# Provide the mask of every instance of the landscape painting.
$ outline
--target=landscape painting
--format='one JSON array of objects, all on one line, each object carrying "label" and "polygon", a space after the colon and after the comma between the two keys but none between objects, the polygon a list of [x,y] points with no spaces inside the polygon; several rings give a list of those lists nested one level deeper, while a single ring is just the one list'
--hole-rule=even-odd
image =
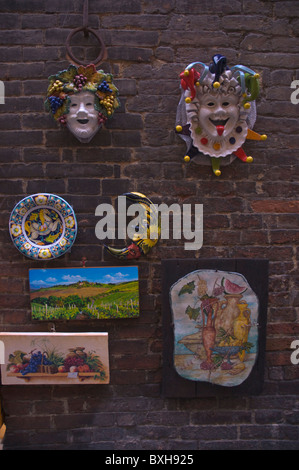
[{"label": "landscape painting", "polygon": [[109,383],[109,363],[108,332],[96,333],[63,333],[19,332],[15,333],[6,332],[0,334],[0,340],[4,345],[4,362],[1,366],[1,379],[2,385],[18,385],[63,384],[72,385],[91,384],[100,385]]},{"label": "landscape painting", "polygon": [[94,320],[132,318],[139,317],[139,289],[138,266],[116,267],[109,267],[34,269],[29,270],[31,312],[32,320],[44,321],[65,320]]}]

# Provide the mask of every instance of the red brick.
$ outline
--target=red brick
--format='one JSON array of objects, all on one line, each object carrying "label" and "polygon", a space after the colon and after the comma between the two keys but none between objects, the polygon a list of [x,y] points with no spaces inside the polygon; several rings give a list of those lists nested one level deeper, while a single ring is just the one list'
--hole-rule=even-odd
[{"label": "red brick", "polygon": [[299,201],[295,200],[287,200],[289,201],[281,200],[256,200],[251,203],[251,207],[255,212],[268,213],[268,212],[272,213],[299,213]]}]

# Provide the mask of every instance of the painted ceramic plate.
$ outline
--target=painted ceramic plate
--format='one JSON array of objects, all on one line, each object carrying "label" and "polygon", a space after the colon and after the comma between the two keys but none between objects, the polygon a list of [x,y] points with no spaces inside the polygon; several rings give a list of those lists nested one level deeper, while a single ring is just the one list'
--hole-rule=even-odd
[{"label": "painted ceramic plate", "polygon": [[11,214],[9,224],[9,228],[11,239],[18,250],[27,257],[38,260],[53,259],[65,254],[71,247],[75,240],[77,232],[77,221],[73,210],[69,204],[62,198],[53,194],[43,193],[38,193],[27,197],[20,201],[14,208]]}]

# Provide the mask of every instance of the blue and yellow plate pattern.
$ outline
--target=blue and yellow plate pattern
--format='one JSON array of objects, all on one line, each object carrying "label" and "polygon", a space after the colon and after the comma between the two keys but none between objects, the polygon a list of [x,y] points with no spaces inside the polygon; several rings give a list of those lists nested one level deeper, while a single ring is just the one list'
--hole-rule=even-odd
[{"label": "blue and yellow plate pattern", "polygon": [[74,242],[77,234],[77,221],[73,210],[69,204],[62,198],[56,195],[45,193],[38,193],[27,197],[21,200],[14,208],[11,214],[9,224],[9,228],[11,239],[18,250],[27,257],[38,260],[44,260],[56,258],[64,254],[70,249]]}]

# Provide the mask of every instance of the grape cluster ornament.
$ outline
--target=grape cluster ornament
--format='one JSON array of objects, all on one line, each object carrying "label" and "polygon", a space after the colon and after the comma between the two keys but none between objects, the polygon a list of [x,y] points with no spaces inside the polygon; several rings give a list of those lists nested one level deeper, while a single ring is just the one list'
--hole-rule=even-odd
[{"label": "grape cluster ornament", "polygon": [[[247,156],[242,146],[246,139],[264,140],[268,137],[264,134],[260,135],[252,130],[256,120],[256,106],[255,101],[259,95],[259,74],[241,64],[228,68],[226,57],[216,53],[212,58],[212,62],[209,66],[201,62],[194,62],[188,65],[180,75],[181,85],[181,98],[177,108],[176,123],[176,131],[187,144],[187,152],[183,160],[189,163],[191,159],[204,164],[210,160],[214,174],[220,176],[220,163],[229,164],[237,157],[244,162],[250,163],[254,160],[251,156]],[[195,70],[197,65],[200,71]]]},{"label": "grape cluster ornament", "polygon": [[83,143],[89,143],[91,140],[106,121],[113,116],[114,112],[120,105],[118,98],[118,90],[114,84],[112,75],[105,73],[101,70],[97,71],[94,65],[93,64],[86,66],[81,66],[70,65],[67,70],[61,71],[57,74],[49,77],[49,84],[45,104],[46,110],[50,112],[55,120],[63,126],[66,126],[77,139]]}]

